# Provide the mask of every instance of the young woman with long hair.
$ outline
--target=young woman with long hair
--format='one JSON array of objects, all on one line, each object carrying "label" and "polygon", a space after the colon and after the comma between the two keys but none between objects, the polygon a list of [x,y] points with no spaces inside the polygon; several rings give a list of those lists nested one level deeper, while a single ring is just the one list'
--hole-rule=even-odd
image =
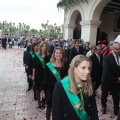
[{"label": "young woman with long hair", "polygon": [[70,65],[69,71],[68,72],[68,76],[56,84],[53,95],[52,108],[52,114],[53,120],[92,120],[98,120],[98,117],[96,103],[94,94],[90,77],[91,67],[91,60],[87,57],[83,55],[78,55],[74,57]]},{"label": "young woman with long hair", "polygon": [[39,47],[39,49],[37,53],[35,55],[33,63],[33,74],[32,78],[34,82],[34,99],[37,100],[38,98],[38,107],[41,108],[45,108],[45,99],[42,98],[41,93],[41,85],[45,70],[45,67],[46,63],[50,61],[50,55],[48,53],[48,46],[46,42],[42,42]]},{"label": "young woman with long hair", "polygon": [[66,76],[67,76],[68,66],[66,62],[66,58],[64,50],[60,47],[56,47],[51,57],[50,62],[46,64],[46,67],[44,76],[42,90],[43,88],[43,96],[45,92],[45,97],[47,106],[46,113],[46,119],[49,120],[50,120],[50,116],[52,107],[52,96],[54,88],[56,82],[58,82]]},{"label": "young woman with long hair", "polygon": [[34,44],[33,42],[31,48],[32,48],[30,53],[29,51],[28,58],[28,79],[29,77],[28,81],[29,87],[28,85],[28,90],[27,91],[31,90],[31,89],[33,85],[32,76],[33,62],[34,56],[37,51],[38,53],[38,49],[39,45],[38,42],[34,42]]}]

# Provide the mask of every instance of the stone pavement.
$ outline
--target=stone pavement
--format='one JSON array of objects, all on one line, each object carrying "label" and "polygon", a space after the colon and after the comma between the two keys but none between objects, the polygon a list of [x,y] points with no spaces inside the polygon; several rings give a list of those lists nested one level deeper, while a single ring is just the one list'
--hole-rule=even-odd
[{"label": "stone pavement", "polygon": [[45,118],[44,111],[42,111],[38,108],[37,107],[37,103],[33,98],[33,91],[27,92],[26,94],[27,87],[26,76],[22,61],[23,51],[23,49],[18,49],[16,48],[4,50],[5,49],[0,48],[0,120],[45,120]]},{"label": "stone pavement", "polygon": [[[5,50],[0,47],[0,120],[45,120],[45,111],[43,111],[38,108],[37,107],[37,103],[33,98],[33,91],[27,92],[26,94],[27,87],[27,83],[25,71],[24,69],[22,60],[24,48],[17,48],[9,49]],[[101,107],[100,100],[101,95],[100,88],[97,93],[96,99],[99,112],[99,119],[102,120],[114,120],[113,110],[113,106],[111,96],[108,97],[108,103],[107,114],[103,115],[102,115],[101,111]]]}]

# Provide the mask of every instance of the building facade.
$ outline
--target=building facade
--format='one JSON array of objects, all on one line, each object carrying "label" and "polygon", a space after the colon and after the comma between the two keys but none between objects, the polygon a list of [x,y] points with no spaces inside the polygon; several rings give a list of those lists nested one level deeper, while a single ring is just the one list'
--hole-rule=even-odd
[{"label": "building facade", "polygon": [[83,39],[83,41],[90,41],[91,44],[95,45],[100,36],[100,32],[105,32],[108,36],[108,41],[113,41],[120,33],[120,0],[86,0],[89,2],[80,2],[80,4],[74,5],[69,9],[66,11],[64,11],[64,39],[71,39],[76,37],[76,33],[77,34],[79,38]]}]

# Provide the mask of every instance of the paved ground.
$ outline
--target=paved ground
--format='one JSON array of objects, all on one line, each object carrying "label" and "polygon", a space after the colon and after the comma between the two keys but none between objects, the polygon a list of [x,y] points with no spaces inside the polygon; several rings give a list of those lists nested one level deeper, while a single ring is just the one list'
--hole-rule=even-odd
[{"label": "paved ground", "polygon": [[[19,50],[17,47],[12,49],[9,49],[5,50],[0,47],[0,120],[45,120],[44,111],[43,111],[38,108],[37,107],[37,103],[33,98],[33,91],[26,93],[27,87],[26,76],[24,68],[22,62],[23,48],[19,48]],[[111,96],[108,97],[108,104],[107,113],[106,115],[102,115],[100,111],[101,111],[101,107],[100,100],[101,94],[100,90],[98,90],[96,98],[99,112],[99,119],[102,120],[114,120],[113,111],[113,107],[112,103]]]}]

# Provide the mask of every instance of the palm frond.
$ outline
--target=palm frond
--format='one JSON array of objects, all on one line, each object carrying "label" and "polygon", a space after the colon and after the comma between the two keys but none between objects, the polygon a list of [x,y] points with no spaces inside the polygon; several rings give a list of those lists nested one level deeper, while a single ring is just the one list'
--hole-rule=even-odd
[{"label": "palm frond", "polygon": [[76,4],[76,5],[79,4],[81,3],[79,2],[84,2],[82,3],[87,2],[88,4],[88,0],[61,0],[57,3],[57,7],[58,9],[61,8],[70,9],[70,7],[71,7]]}]

